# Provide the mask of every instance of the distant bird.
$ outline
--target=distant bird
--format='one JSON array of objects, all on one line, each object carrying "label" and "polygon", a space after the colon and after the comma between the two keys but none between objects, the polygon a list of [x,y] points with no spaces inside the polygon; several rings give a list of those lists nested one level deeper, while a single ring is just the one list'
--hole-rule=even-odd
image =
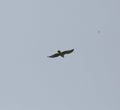
[{"label": "distant bird", "polygon": [[68,50],[61,52],[60,50],[56,51],[58,52],[50,56],[47,57],[54,58],[59,56],[64,57],[65,54],[69,54],[73,52],[75,50],[73,49],[69,50]]}]

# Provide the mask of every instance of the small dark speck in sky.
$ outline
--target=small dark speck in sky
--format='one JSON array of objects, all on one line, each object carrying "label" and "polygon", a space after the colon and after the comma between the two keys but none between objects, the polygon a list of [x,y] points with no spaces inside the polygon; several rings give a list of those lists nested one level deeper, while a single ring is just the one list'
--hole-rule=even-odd
[{"label": "small dark speck in sky", "polygon": [[102,32],[99,30],[96,32],[99,34]]}]

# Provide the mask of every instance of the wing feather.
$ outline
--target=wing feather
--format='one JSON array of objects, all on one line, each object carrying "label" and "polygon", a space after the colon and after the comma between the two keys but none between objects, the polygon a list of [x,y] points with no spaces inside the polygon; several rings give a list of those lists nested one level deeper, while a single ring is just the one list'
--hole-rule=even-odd
[{"label": "wing feather", "polygon": [[56,53],[50,56],[47,56],[51,58],[57,57],[61,54],[58,53]]},{"label": "wing feather", "polygon": [[73,49],[69,50],[67,50],[62,52],[62,54],[68,54],[73,52],[75,50]]}]

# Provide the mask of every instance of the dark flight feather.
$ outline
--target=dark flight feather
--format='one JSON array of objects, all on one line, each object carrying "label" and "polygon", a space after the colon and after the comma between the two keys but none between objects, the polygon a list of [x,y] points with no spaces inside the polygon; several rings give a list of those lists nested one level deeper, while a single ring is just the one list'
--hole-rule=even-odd
[{"label": "dark flight feather", "polygon": [[58,53],[56,53],[50,56],[47,56],[51,58],[57,57],[61,54]]},{"label": "dark flight feather", "polygon": [[63,51],[62,54],[69,54],[73,52],[75,50],[73,49],[71,50]]}]

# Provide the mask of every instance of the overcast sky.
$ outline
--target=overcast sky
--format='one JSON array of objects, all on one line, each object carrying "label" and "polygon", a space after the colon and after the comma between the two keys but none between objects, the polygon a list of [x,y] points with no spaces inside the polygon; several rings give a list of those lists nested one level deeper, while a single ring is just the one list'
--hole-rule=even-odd
[{"label": "overcast sky", "polygon": [[[120,110],[120,1],[118,0],[1,0],[0,3],[0,110]],[[65,58],[60,57],[53,59],[46,57],[52,54],[59,50],[63,51],[64,50],[71,49],[74,48],[74,52],[70,54],[65,56]]]}]

